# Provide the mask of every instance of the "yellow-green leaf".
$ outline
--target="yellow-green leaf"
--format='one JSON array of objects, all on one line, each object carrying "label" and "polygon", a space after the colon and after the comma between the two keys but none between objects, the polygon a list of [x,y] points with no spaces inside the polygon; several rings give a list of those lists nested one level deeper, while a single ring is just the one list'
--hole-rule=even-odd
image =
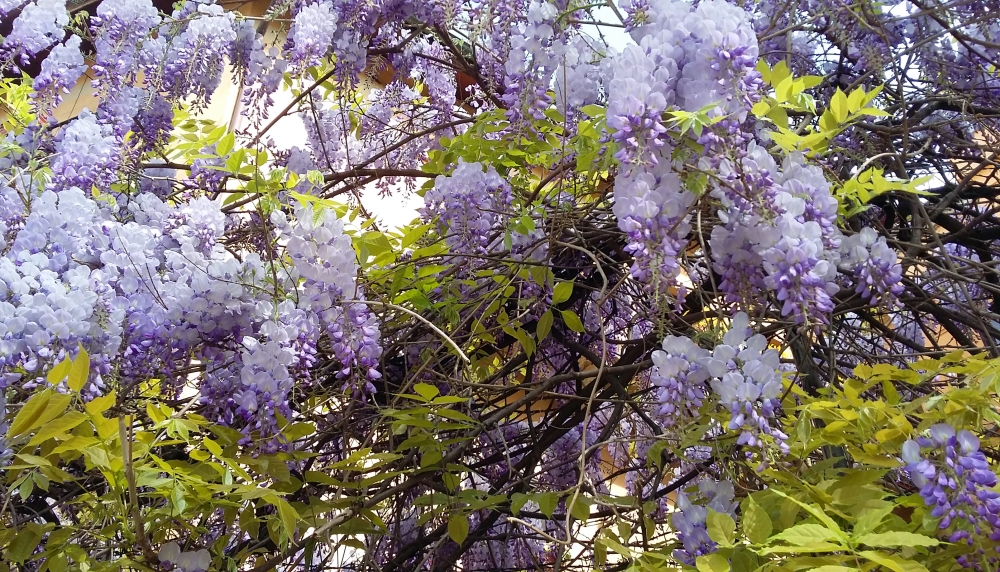
[{"label": "yellow-green leaf", "polygon": [[838,87],[831,100],[830,105],[830,109],[838,123],[843,123],[847,118],[849,114],[849,108],[847,96]]},{"label": "yellow-green leaf", "polygon": [[928,572],[927,568],[915,561],[901,558],[897,556],[875,551],[861,551],[857,553],[867,559],[895,572]]},{"label": "yellow-green leaf", "polygon": [[563,310],[561,313],[563,320],[572,331],[579,333],[583,333],[585,330],[584,326],[578,315],[573,310]]},{"label": "yellow-green leaf", "polygon": [[705,555],[699,556],[696,560],[696,566],[699,572],[729,572],[730,570],[729,560],[722,555],[717,553]]},{"label": "yellow-green leaf", "polygon": [[299,516],[296,510],[286,501],[282,498],[271,494],[267,500],[276,507],[280,519],[285,532],[288,538],[293,538]]},{"label": "yellow-green leaf", "polygon": [[467,517],[462,514],[454,514],[449,517],[448,526],[448,533],[450,538],[455,542],[460,545],[465,541],[468,536],[469,530],[469,523]]},{"label": "yellow-green leaf", "polygon": [[108,410],[117,401],[116,392],[113,390],[105,395],[94,399],[84,405],[84,409],[92,416],[96,416]]},{"label": "yellow-green leaf", "polygon": [[50,390],[45,390],[32,396],[21,408],[11,425],[9,429],[10,436],[17,436],[29,430],[33,424],[45,409],[53,392]]},{"label": "yellow-green leaf", "polygon": [[42,533],[38,527],[29,525],[19,531],[8,547],[8,552],[7,556],[11,561],[19,563],[27,559],[38,546]]},{"label": "yellow-green leaf", "polygon": [[855,113],[865,104],[865,93],[863,88],[857,88],[852,92],[848,98],[848,109],[850,113]]},{"label": "yellow-green leaf", "polygon": [[72,361],[67,357],[48,372],[47,379],[52,385],[57,385],[63,381],[69,375],[72,365]]},{"label": "yellow-green leaf", "polygon": [[[16,416],[9,430],[9,436],[15,437],[25,434],[45,424],[64,413],[72,399],[70,395],[58,393],[51,390],[46,390],[30,399]],[[33,404],[37,398],[37,403]]]},{"label": "yellow-green leaf", "polygon": [[773,528],[771,520],[766,510],[756,503],[752,496],[748,496],[743,504],[742,513],[742,526],[744,533],[749,540],[754,543],[761,543],[767,540],[771,535]]},{"label": "yellow-green leaf", "polygon": [[838,534],[826,527],[818,524],[808,523],[803,523],[784,530],[773,537],[774,540],[781,540],[790,544],[800,546],[820,542],[838,540]]},{"label": "yellow-green leaf", "polygon": [[437,396],[440,392],[438,388],[432,385],[424,383],[419,383],[414,386],[414,390],[418,394],[425,399],[430,400]]},{"label": "yellow-green leaf", "polygon": [[592,500],[583,496],[582,494],[578,494],[575,499],[571,499],[573,503],[570,509],[571,515],[578,520],[585,521],[590,518],[590,509],[592,502]]},{"label": "yellow-green leaf", "polygon": [[830,530],[836,533],[841,540],[847,540],[845,536],[837,523],[819,507],[815,505],[805,503],[777,489],[771,489],[772,493],[785,498],[800,506],[821,521]]},{"label": "yellow-green leaf", "polygon": [[893,531],[895,532],[874,533],[866,534],[857,539],[857,543],[875,547],[910,546],[936,546],[941,542],[934,538],[919,534],[902,531]]},{"label": "yellow-green leaf", "polygon": [[532,499],[538,504],[540,512],[541,512],[547,517],[551,517],[559,500],[559,494],[552,492],[548,492],[544,493],[537,493],[532,495]]},{"label": "yellow-green leaf", "polygon": [[569,299],[573,290],[573,282],[559,282],[554,286],[553,292],[552,303],[557,304],[561,303]]},{"label": "yellow-green leaf", "polygon": [[28,446],[36,445],[44,442],[50,439],[64,434],[88,418],[84,413],[76,411],[70,411],[64,415],[44,425],[28,443]]},{"label": "yellow-green leaf", "polygon": [[69,389],[75,392],[79,392],[85,385],[89,376],[90,370],[90,359],[88,353],[81,348],[78,355],[72,364],[67,381],[67,385]]},{"label": "yellow-green leaf", "polygon": [[714,541],[724,547],[732,546],[735,539],[735,530],[736,524],[734,519],[729,515],[724,513],[720,513],[710,510],[707,516],[706,522],[708,535]]}]

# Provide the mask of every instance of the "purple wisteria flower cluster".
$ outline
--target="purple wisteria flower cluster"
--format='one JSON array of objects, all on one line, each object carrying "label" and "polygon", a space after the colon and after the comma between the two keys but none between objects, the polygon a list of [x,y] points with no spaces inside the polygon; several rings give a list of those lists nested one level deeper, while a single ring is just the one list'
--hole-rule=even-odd
[{"label": "purple wisteria flower cluster", "polygon": [[775,423],[780,403],[778,399],[783,388],[779,354],[775,349],[768,348],[766,338],[759,334],[751,334],[747,313],[740,312],[733,318],[732,327],[723,337],[722,342],[710,352],[699,347],[689,338],[670,336],[664,339],[662,349],[652,353],[654,367],[650,375],[650,382],[655,388],[656,413],[666,428],[672,427],[695,418],[704,401],[715,401],[730,412],[731,417],[726,429],[740,432],[738,444],[764,448],[766,436],[771,439],[782,453],[788,453],[787,437]]},{"label": "purple wisteria flower cluster", "polygon": [[709,511],[729,515],[735,520],[738,503],[734,502],[735,492],[733,484],[727,481],[712,481],[704,478],[698,485],[696,499],[702,503],[694,503],[684,491],[678,493],[676,504],[677,511],[672,515],[672,522],[679,541],[684,547],[673,552],[674,558],[689,566],[694,566],[697,558],[715,552],[718,546],[709,536],[707,530],[707,519]]},{"label": "purple wisteria flower cluster", "polygon": [[427,221],[437,221],[439,231],[452,251],[460,253],[485,253],[498,242],[496,238],[507,219],[512,199],[511,187],[491,166],[484,170],[482,164],[460,161],[449,176],[441,175],[435,179],[434,186],[425,193],[421,216]]},{"label": "purple wisteria flower cluster", "polygon": [[[936,424],[929,429],[928,436],[909,440],[902,446],[902,456],[911,479],[920,490],[920,494],[927,506],[932,507],[931,516],[941,519],[938,526],[942,530],[952,528],[949,538],[950,542],[965,542],[972,547],[976,537],[984,536],[994,541],[1000,541],[1000,493],[993,490],[997,483],[997,478],[980,447],[978,437],[966,430],[956,431],[952,425]],[[969,557],[963,556],[960,563],[967,566]]]},{"label": "purple wisteria flower cluster", "polygon": [[690,230],[689,211],[696,197],[684,187],[675,172],[672,156],[676,142],[669,132],[672,128],[665,114],[671,110],[699,112],[707,109],[710,117],[736,124],[744,120],[760,86],[759,74],[753,69],[757,59],[756,39],[746,13],[728,3],[716,0],[699,4],[696,9],[684,2],[663,0],[625,8],[641,14],[642,25],[633,26],[630,33],[636,44],[630,44],[619,54],[606,60],[608,104],[606,118],[620,149],[615,157],[623,164],[615,182],[615,212],[621,229],[629,235],[628,251],[635,257],[632,275],[660,290],[660,284],[673,285],[680,269],[679,258]]},{"label": "purple wisteria flower cluster", "polygon": [[723,204],[718,213],[723,224],[715,227],[710,240],[715,270],[723,277],[719,287],[730,302],[746,308],[756,307],[770,290],[781,304],[781,313],[799,323],[825,323],[833,305],[832,297],[840,288],[840,280],[845,276],[853,276],[857,283],[856,292],[868,299],[888,302],[900,292],[901,268],[894,253],[872,228],[846,239],[837,225],[837,203],[820,168],[807,163],[801,154],[790,154],[780,167],[762,147],[751,143],[739,161],[724,160],[719,167],[722,182],[714,187],[713,194]]},{"label": "purple wisteria flower cluster", "polygon": [[[608,98],[607,123],[618,146],[616,157],[622,165],[614,182],[615,214],[620,228],[629,235],[627,250],[635,257],[631,274],[657,292],[676,285],[691,232],[690,215],[697,199],[677,174],[688,166],[676,153],[680,141],[667,114],[671,111],[706,114],[715,123],[692,135],[704,149],[698,168],[720,174],[711,182],[712,196],[723,203],[717,214],[723,223],[713,228],[710,243],[714,269],[721,277],[720,288],[728,301],[750,310],[773,291],[783,314],[798,323],[825,323],[845,276],[853,277],[856,292],[869,300],[890,303],[900,291],[901,268],[889,246],[870,229],[846,240],[837,226],[838,205],[820,168],[806,162],[804,156],[792,153],[780,167],[763,147],[757,146],[741,128],[763,85],[756,69],[758,46],[749,15],[741,9],[722,1],[703,2],[692,8],[688,3],[663,0],[625,5],[635,23],[630,32],[636,43],[626,46],[621,53],[605,60]],[[716,151],[730,147],[734,157],[720,159]]]},{"label": "purple wisteria flower cluster", "polygon": [[[378,379],[379,325],[364,305],[355,280],[357,266],[351,241],[332,212],[300,208],[291,219],[278,210],[271,218],[277,232],[287,238],[283,251],[288,261],[265,262],[254,252],[238,258],[221,244],[227,223],[218,203],[202,196],[174,206],[147,192],[128,197],[127,207],[96,201],[68,182],[72,167],[56,163],[63,170],[44,187],[4,188],[4,203],[21,204],[19,196],[31,196],[31,203],[16,216],[21,219],[0,263],[0,379],[4,388],[19,381],[27,388],[45,385],[44,371],[82,347],[91,355],[93,374],[84,392],[88,398],[103,394],[109,380],[129,386],[153,377],[162,378],[165,392],[186,383],[179,371],[192,357],[204,363],[209,374],[201,381],[202,400],[209,418],[259,435],[264,449],[278,447],[276,414],[292,415],[288,404],[294,381],[307,382],[321,336],[329,336],[345,387],[371,392],[370,379]],[[75,149],[80,158],[90,151],[90,160],[78,164],[93,166],[103,149],[97,145]]]}]

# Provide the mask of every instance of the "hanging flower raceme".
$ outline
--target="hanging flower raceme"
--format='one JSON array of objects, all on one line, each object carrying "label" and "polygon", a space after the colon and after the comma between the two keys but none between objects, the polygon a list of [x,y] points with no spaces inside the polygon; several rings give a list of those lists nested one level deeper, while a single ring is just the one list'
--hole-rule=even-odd
[{"label": "hanging flower raceme", "polygon": [[34,78],[33,85],[35,104],[39,114],[45,116],[50,115],[62,100],[64,94],[68,93],[87,69],[80,48],[82,40],[79,36],[72,35],[63,43],[56,45],[42,63],[40,73]]},{"label": "hanging flower raceme", "polygon": [[654,351],[652,357],[654,365],[649,380],[656,389],[657,414],[667,428],[694,419],[705,400],[715,400],[732,414],[726,430],[740,431],[739,444],[762,448],[766,445],[765,437],[774,442],[782,453],[788,453],[787,437],[775,423],[780,404],[778,400],[783,386],[778,352],[767,348],[767,340],[760,334],[751,335],[748,316],[743,311],[734,317],[731,329],[724,335],[722,342],[710,352],[699,347],[687,338],[669,336],[664,340],[662,350]]},{"label": "hanging flower raceme", "polygon": [[876,302],[887,298],[892,299],[900,295],[903,289],[901,265],[897,261],[897,254],[888,245],[883,237],[879,237],[874,229],[867,227],[860,232],[844,239],[843,248],[845,252],[844,262],[853,272],[856,283],[855,292],[865,298]]},{"label": "hanging flower raceme", "polygon": [[34,56],[63,40],[65,33],[65,28],[69,23],[69,14],[66,8],[66,0],[34,0],[23,7],[19,15],[13,21],[11,31],[0,44],[0,71],[12,66],[15,70],[20,65],[28,64]]},{"label": "hanging flower raceme", "polygon": [[148,81],[152,83],[172,101],[190,101],[195,110],[206,107],[222,79],[226,56],[232,54],[232,48],[237,38],[233,13],[224,11],[221,5],[189,3],[174,14],[175,20],[187,21],[181,31],[168,40],[161,34],[147,47],[146,62],[143,68]]},{"label": "hanging flower raceme", "polygon": [[653,289],[662,292],[667,285],[672,285],[680,271],[680,256],[687,242],[686,236],[690,231],[690,218],[689,209],[696,199],[695,195],[684,188],[680,179],[672,170],[666,158],[647,168],[637,168],[622,172],[616,177],[614,213],[617,217],[619,228],[627,233],[629,240],[626,250],[633,255],[632,276],[652,285]]},{"label": "hanging flower raceme", "polygon": [[319,1],[304,5],[295,15],[293,23],[289,31],[286,48],[287,59],[302,68],[319,64],[329,53],[334,43],[334,37],[337,31],[338,16],[330,2],[324,1]]},{"label": "hanging flower raceme", "polygon": [[677,509],[672,518],[672,525],[683,548],[673,551],[674,558],[689,566],[694,566],[698,557],[716,552],[718,545],[708,536],[707,519],[709,509],[715,512],[730,515],[735,521],[738,502],[734,502],[735,490],[732,483],[725,481],[715,482],[706,479],[701,481],[698,486],[697,500],[702,500],[703,504],[695,504],[684,491],[677,494]]},{"label": "hanging flower raceme", "polygon": [[650,382],[657,388],[655,394],[658,407],[656,411],[664,426],[668,428],[686,420],[695,418],[706,397],[707,387],[706,383],[711,375],[708,368],[710,353],[697,345],[688,337],[668,336],[663,341],[662,350],[653,351],[652,358],[654,366],[650,376]]},{"label": "hanging flower raceme", "polygon": [[552,103],[548,92],[553,73],[558,63],[553,52],[553,45],[556,41],[557,30],[554,28],[559,11],[555,5],[546,1],[533,0],[528,6],[527,21],[519,25],[516,31],[510,38],[510,51],[506,62],[503,100],[507,107],[507,116],[514,122],[520,120],[524,111],[534,119],[540,119],[544,110]]},{"label": "hanging flower raceme", "polygon": [[96,116],[85,109],[79,116],[68,124],[58,137],[50,164],[52,171],[51,187],[55,190],[76,187],[89,191],[93,185],[106,189],[117,177],[116,169],[120,154],[120,148],[111,128],[99,122]]},{"label": "hanging flower raceme", "polygon": [[500,232],[507,217],[512,198],[510,185],[503,180],[491,165],[485,171],[480,163],[467,163],[461,160],[450,176],[440,175],[435,180],[434,187],[428,190],[424,197],[425,206],[420,211],[425,221],[436,221],[440,233],[453,253],[471,254],[484,253],[493,246],[490,238]]},{"label": "hanging flower raceme", "polygon": [[761,334],[750,335],[747,315],[741,312],[734,317],[732,327],[723,338],[723,343],[716,347],[707,365],[714,378],[709,382],[718,399],[719,404],[729,409],[731,416],[727,429],[741,431],[737,443],[753,447],[764,447],[765,437],[769,437],[783,454],[788,454],[787,437],[775,423],[780,405],[779,397],[783,388],[779,354],[776,350],[767,348],[767,339]]},{"label": "hanging flower raceme", "polygon": [[932,507],[931,516],[941,519],[938,526],[942,530],[954,527],[949,537],[950,542],[965,542],[970,546],[974,544],[976,536],[984,535],[995,541],[1000,541],[1000,494],[993,489],[997,484],[997,478],[980,447],[978,438],[969,431],[963,430],[956,432],[952,425],[938,424],[931,427],[927,436],[909,440],[902,446],[902,459],[907,463],[906,469],[928,507]]},{"label": "hanging flower raceme", "polygon": [[382,351],[378,321],[365,304],[363,295],[356,281],[358,267],[350,237],[343,233],[343,224],[330,209],[317,214],[312,208],[299,206],[296,210],[295,225],[290,224],[282,213],[275,211],[271,218],[277,228],[288,234],[289,240],[286,249],[292,261],[295,280],[302,280],[298,296],[298,306],[317,316],[319,325],[324,329],[329,338],[334,359],[341,364],[335,376],[344,381],[344,389],[351,392],[372,393],[375,389],[371,382],[381,378],[378,366]]},{"label": "hanging flower raceme", "polygon": [[102,88],[102,93],[111,93],[116,89],[133,83],[138,72],[144,46],[148,43],[151,32],[160,25],[161,16],[150,0],[104,0],[99,5],[95,16],[91,18],[91,32],[94,38],[95,54],[95,62],[92,68],[96,77],[95,83]]}]

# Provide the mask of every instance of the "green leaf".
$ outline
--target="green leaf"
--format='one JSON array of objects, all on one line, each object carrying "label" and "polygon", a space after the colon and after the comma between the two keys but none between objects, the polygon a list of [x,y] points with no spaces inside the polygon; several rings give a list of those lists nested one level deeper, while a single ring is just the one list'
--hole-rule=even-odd
[{"label": "green leaf", "polygon": [[90,358],[86,351],[81,348],[77,357],[73,362],[68,376],[67,385],[69,389],[75,392],[79,392],[85,385],[89,376],[90,370]]},{"label": "green leaf", "polygon": [[824,542],[818,542],[797,546],[774,546],[758,551],[761,555],[785,553],[802,553],[825,552],[835,552],[844,550],[844,546],[838,543]]},{"label": "green leaf", "polygon": [[917,562],[881,552],[873,551],[859,551],[857,554],[895,572],[929,572],[927,568]]},{"label": "green leaf", "polygon": [[71,411],[66,414],[44,425],[34,437],[28,442],[28,446],[36,445],[63,434],[75,427],[88,418],[86,414],[76,411]]},{"label": "green leaf", "polygon": [[535,340],[529,334],[519,327],[513,327],[507,326],[502,330],[517,339],[522,348],[528,356],[533,354],[536,348]]},{"label": "green leaf", "polygon": [[419,383],[414,386],[414,390],[422,397],[427,400],[431,400],[439,394],[439,389],[432,385],[424,383]]},{"label": "green leaf", "polygon": [[831,99],[830,108],[837,122],[842,124],[847,119],[849,112],[848,98],[838,87],[834,95]]},{"label": "green leaf", "polygon": [[514,493],[511,498],[511,503],[510,510],[513,515],[517,515],[526,503],[530,500],[530,496],[526,494],[522,493]]},{"label": "green leaf", "polygon": [[937,546],[941,542],[934,538],[919,534],[902,531],[892,531],[894,532],[874,533],[866,534],[858,538],[856,542],[860,544],[864,544],[873,547],[914,546]]},{"label": "green leaf", "polygon": [[754,500],[752,496],[748,496],[743,503],[742,512],[742,529],[747,538],[754,543],[763,543],[770,537],[773,527],[770,517],[767,512],[759,505]]},{"label": "green leaf", "polygon": [[72,365],[72,361],[67,357],[51,369],[47,375],[47,379],[51,385],[57,385],[63,381],[69,375]]},{"label": "green leaf", "polygon": [[894,507],[893,505],[886,503],[889,505],[879,508],[866,508],[854,525],[854,535],[864,535],[876,529],[887,515],[891,513]]},{"label": "green leaf", "polygon": [[276,508],[284,530],[289,539],[293,538],[299,516],[296,510],[284,499],[275,495],[271,495],[270,501]]},{"label": "green leaf", "polygon": [[22,408],[10,426],[9,433],[10,437],[16,437],[27,433],[34,429],[42,426],[61,415],[65,412],[72,398],[70,395],[58,393],[51,390],[45,390],[31,398]]},{"label": "green leaf", "polygon": [[735,539],[735,532],[736,524],[734,520],[730,515],[709,510],[706,521],[708,534],[711,539],[720,545],[724,547],[732,546]]},{"label": "green leaf", "polygon": [[696,567],[699,572],[730,572],[730,565],[728,559],[724,556],[717,553],[700,556],[696,559]]},{"label": "green leaf", "polygon": [[815,505],[805,503],[777,489],[769,489],[772,493],[787,499],[801,507],[821,521],[829,529],[837,534],[840,539],[846,541],[846,537],[836,522],[819,507]]},{"label": "green leaf", "polygon": [[573,331],[579,333],[583,333],[585,330],[584,326],[578,315],[573,310],[562,310],[561,313],[562,318],[566,325]]},{"label": "green leaf", "polygon": [[538,504],[540,512],[547,517],[551,517],[559,500],[559,495],[554,492],[547,492],[545,493],[537,493],[532,495],[533,500]]},{"label": "green leaf", "polygon": [[305,422],[300,422],[296,423],[292,423],[284,429],[284,433],[289,442],[294,442],[306,436],[311,435],[316,432],[316,428],[314,424]]},{"label": "green leaf", "polygon": [[555,305],[563,302],[567,300],[571,297],[573,289],[573,282],[559,282],[554,286],[553,292],[552,303]]},{"label": "green leaf", "polygon": [[802,523],[787,529],[772,537],[773,540],[781,540],[793,545],[800,546],[820,542],[838,540],[838,534],[826,527],[818,524],[808,523]]},{"label": "green leaf", "polygon": [[570,509],[570,514],[579,521],[587,521],[590,517],[590,508],[593,502],[592,500],[579,493],[574,500],[573,498],[573,503]]},{"label": "green leaf", "polygon": [[546,338],[549,334],[553,323],[554,318],[551,310],[546,310],[538,320],[536,327],[536,336],[538,341],[540,342]]},{"label": "green leaf", "polygon": [[47,557],[46,560],[49,572],[65,572],[68,567],[68,562],[65,554],[60,553],[53,556]]},{"label": "green leaf", "polygon": [[13,562],[20,563],[26,560],[38,546],[42,533],[38,527],[29,525],[19,531],[9,546],[7,556]]},{"label": "green leaf", "polygon": [[448,526],[448,533],[451,539],[460,545],[465,541],[468,536],[470,526],[466,515],[462,514],[453,514],[449,517]]},{"label": "green leaf", "polygon": [[233,148],[235,144],[235,133],[230,132],[219,140],[219,141],[216,145],[216,152],[220,157],[228,154]]},{"label": "green leaf", "polygon": [[210,438],[205,437],[203,441],[206,449],[210,452],[217,457],[221,457],[223,453],[222,449],[218,443]]}]

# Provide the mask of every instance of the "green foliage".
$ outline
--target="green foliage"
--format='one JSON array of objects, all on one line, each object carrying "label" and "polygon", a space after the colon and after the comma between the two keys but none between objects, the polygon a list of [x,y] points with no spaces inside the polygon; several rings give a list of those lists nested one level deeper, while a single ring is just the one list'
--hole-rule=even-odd
[{"label": "green foliage", "polygon": [[[833,139],[857,122],[869,117],[885,117],[887,113],[874,105],[883,86],[878,86],[868,92],[861,86],[846,94],[837,87],[825,110],[817,110],[815,100],[805,91],[821,84],[824,78],[817,76],[794,77],[783,60],[772,68],[762,61],[756,66],[765,83],[773,88],[769,94],[753,105],[752,111],[754,115],[773,124],[776,129],[769,134],[776,145],[783,153],[802,152],[808,155],[825,155],[833,151],[828,147]],[[866,210],[869,200],[889,192],[921,194],[918,187],[929,181],[931,177],[922,177],[907,181],[885,178],[882,169],[871,167],[859,172],[832,190],[839,203],[839,214],[846,219]]]},{"label": "green foliage", "polygon": [[[63,361],[49,372],[48,381],[56,386],[63,382],[68,392],[46,389],[36,392],[13,417],[8,435],[15,450],[14,462],[4,468],[4,481],[10,493],[26,501],[35,489],[86,487],[75,503],[81,528],[29,522],[25,527],[0,530],[0,567],[42,562],[51,570],[108,570],[135,569],[140,564],[127,558],[103,559],[81,547],[79,533],[96,530],[82,524],[86,522],[103,522],[97,541],[114,542],[124,554],[133,546],[146,553],[151,543],[161,543],[179,532],[196,538],[208,532],[199,526],[206,516],[222,510],[228,523],[238,522],[244,532],[286,548],[308,528],[326,527],[330,532],[351,533],[377,532],[384,524],[368,509],[345,513],[351,516],[334,522],[320,515],[362,504],[361,491],[394,476],[383,468],[400,456],[360,449],[332,467],[333,473],[309,471],[297,476],[289,472],[288,461],[309,459],[313,454],[302,452],[247,456],[237,445],[242,435],[184,410],[178,411],[148,395],[145,412],[125,412],[118,407],[120,397],[114,392],[86,402],[77,393],[89,376],[89,357],[82,349],[74,360]],[[262,549],[248,544],[213,564],[213,569],[235,569]],[[467,427],[468,418],[457,411],[444,411],[442,405],[454,403],[449,397],[438,397],[428,400],[439,417],[458,427]],[[289,442],[312,435],[316,430],[310,423],[286,423],[282,432]],[[88,472],[94,470],[101,480],[82,480],[64,468],[77,463]],[[337,488],[339,495],[301,496],[302,487]]]}]

